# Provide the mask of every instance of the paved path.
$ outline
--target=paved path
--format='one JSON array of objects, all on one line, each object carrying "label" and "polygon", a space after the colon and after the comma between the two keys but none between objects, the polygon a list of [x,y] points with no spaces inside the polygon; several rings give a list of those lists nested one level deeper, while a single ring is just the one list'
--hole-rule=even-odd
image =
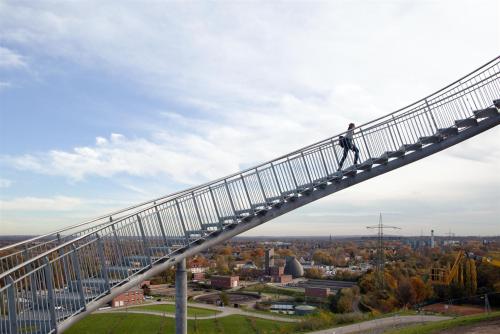
[{"label": "paved path", "polygon": [[413,316],[394,316],[385,318],[381,318],[377,319],[344,326],[313,332],[309,334],[340,334],[353,333],[365,331],[377,328],[389,327],[394,326],[405,324],[411,324],[429,322],[439,321],[451,319],[451,317],[418,315]]},{"label": "paved path", "polygon": [[[207,316],[197,316],[196,319],[200,320],[217,318],[232,315],[241,315],[248,316],[270,320],[286,322],[297,322],[301,319],[277,316],[270,314],[268,315],[255,312],[250,312],[235,308],[229,307],[218,307],[216,306],[198,303],[188,303],[188,307],[195,307],[218,311],[219,313]],[[175,318],[175,314],[166,312],[145,310],[132,307],[120,307],[97,311],[99,313],[124,313],[145,314]],[[160,302],[158,303],[151,303],[143,304],[141,306],[167,304],[176,304],[173,302]],[[194,320],[196,318],[189,316],[186,318]]]}]

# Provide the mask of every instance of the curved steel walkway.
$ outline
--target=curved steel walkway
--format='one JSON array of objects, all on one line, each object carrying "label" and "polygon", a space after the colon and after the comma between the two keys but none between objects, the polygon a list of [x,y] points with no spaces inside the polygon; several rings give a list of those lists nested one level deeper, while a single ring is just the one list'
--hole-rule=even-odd
[{"label": "curved steel walkway", "polygon": [[344,166],[350,166],[337,172],[343,149],[338,145],[339,135],[326,139],[257,166],[223,178],[77,225],[0,249],[1,254],[9,253],[0,259],[0,333],[47,333],[62,332],[72,324],[123,292],[188,257],[281,215],[328,195],[428,156],[492,128],[500,123],[500,56],[448,86],[406,107],[355,128],[354,141],[360,150],[360,164],[352,165],[353,157],[351,151]]}]

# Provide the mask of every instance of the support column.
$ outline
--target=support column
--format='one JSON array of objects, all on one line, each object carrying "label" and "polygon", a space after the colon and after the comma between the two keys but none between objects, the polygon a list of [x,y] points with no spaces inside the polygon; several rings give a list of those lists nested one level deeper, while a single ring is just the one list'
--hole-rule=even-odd
[{"label": "support column", "polygon": [[186,261],[184,257],[176,266],[175,284],[176,292],[176,300],[175,298],[176,306],[176,334],[187,334],[187,282]]}]

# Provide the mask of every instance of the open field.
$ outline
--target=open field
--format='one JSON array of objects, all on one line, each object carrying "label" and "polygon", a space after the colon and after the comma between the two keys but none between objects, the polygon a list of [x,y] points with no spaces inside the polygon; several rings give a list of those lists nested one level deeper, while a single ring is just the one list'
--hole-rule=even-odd
[{"label": "open field", "polygon": [[[74,325],[66,333],[71,334],[120,334],[124,333],[131,334],[175,333],[175,319],[151,315],[118,313],[114,314],[109,314],[93,314]],[[270,334],[277,333],[293,333],[293,328],[294,324],[280,322],[237,315],[230,316],[207,320],[188,320],[188,333],[213,334],[243,334],[266,333]]]},{"label": "open field", "polygon": [[[175,304],[152,304],[150,305],[146,305],[128,308],[131,310],[141,310],[157,312],[162,312],[175,314]],[[201,317],[212,316],[221,313],[220,311],[207,309],[203,308],[189,306],[187,311],[189,317],[194,317],[196,316]]]},{"label": "open field", "polygon": [[416,325],[387,332],[384,334],[456,334],[495,334],[499,333],[500,323],[500,312],[492,312],[494,313],[466,316],[461,317],[454,319],[420,325]]}]

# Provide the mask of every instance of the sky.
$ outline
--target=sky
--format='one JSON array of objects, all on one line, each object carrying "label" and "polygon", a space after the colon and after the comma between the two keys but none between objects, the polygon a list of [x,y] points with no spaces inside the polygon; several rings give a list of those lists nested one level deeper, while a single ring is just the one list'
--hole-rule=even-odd
[{"label": "sky", "polygon": [[[124,207],[218,178],[344,131],[348,122],[364,123],[401,108],[441,88],[499,55],[500,45],[500,5],[498,1],[232,1],[0,1],[0,234],[37,234],[82,221]],[[500,235],[500,126],[440,153],[332,195],[251,230],[246,235],[335,235],[371,234],[364,226],[376,224],[381,211],[387,224],[401,226],[400,235],[428,235],[433,228],[438,236],[450,232],[460,235]]]}]

